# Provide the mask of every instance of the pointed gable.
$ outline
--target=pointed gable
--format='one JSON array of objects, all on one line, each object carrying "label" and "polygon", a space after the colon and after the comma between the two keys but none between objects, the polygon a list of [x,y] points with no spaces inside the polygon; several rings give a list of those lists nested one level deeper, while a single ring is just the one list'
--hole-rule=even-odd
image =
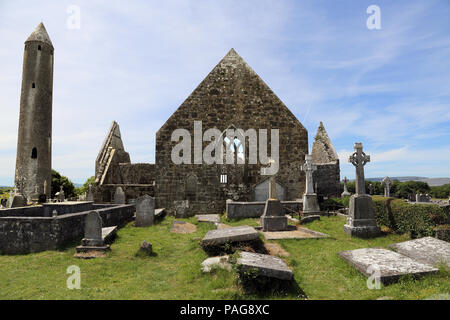
[{"label": "pointed gable", "polygon": [[313,145],[312,152],[312,157],[313,163],[318,164],[323,164],[336,162],[339,158],[335,149],[324,127],[322,122],[320,122],[315,138]]}]

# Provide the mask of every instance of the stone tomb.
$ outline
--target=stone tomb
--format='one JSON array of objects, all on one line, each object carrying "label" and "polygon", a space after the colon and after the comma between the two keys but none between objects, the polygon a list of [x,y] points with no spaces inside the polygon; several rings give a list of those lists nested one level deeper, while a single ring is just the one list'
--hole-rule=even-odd
[{"label": "stone tomb", "polygon": [[288,267],[284,261],[280,258],[269,255],[263,254],[253,253],[242,251],[244,252],[240,252],[240,256],[237,261],[238,268],[239,272],[244,272],[248,270],[255,269],[257,270],[259,276],[264,276],[272,278],[276,278],[282,280],[293,280],[293,273]]},{"label": "stone tomb", "polygon": [[146,194],[138,198],[136,202],[136,216],[135,227],[146,227],[154,224],[155,216],[155,203],[154,198]]},{"label": "stone tomb", "polygon": [[287,229],[288,221],[287,217],[284,215],[284,211],[281,202],[277,199],[275,177],[272,175],[269,180],[269,198],[266,202],[263,215],[260,217],[260,221],[263,231],[282,231]]},{"label": "stone tomb", "polygon": [[220,221],[220,216],[217,214],[206,214],[204,215],[196,215],[195,217],[198,223],[199,222],[205,222],[209,223],[218,224]]},{"label": "stone tomb", "polygon": [[80,258],[94,258],[99,256],[103,256],[106,251],[110,250],[109,245],[105,245],[104,238],[105,234],[102,233],[102,219],[97,211],[92,211],[86,216],[85,223],[85,235],[82,241],[82,245],[77,247],[75,257]]},{"label": "stone tomb", "polygon": [[389,283],[398,279],[400,276],[409,274],[415,276],[423,275],[432,273],[436,273],[440,270],[434,267],[414,260],[409,257],[403,255],[390,250],[377,248],[365,248],[348,251],[339,252],[338,255],[344,260],[355,267],[359,271],[367,277],[375,276],[375,271],[379,270],[380,281],[384,283]]},{"label": "stone tomb", "polygon": [[437,267],[442,263],[446,265],[450,269],[450,243],[431,237],[425,237],[418,239],[412,240],[390,245],[396,252],[409,257],[413,259],[422,263]]},{"label": "stone tomb", "polygon": [[229,242],[242,242],[251,241],[259,239],[257,231],[253,227],[245,226],[237,226],[239,227],[234,227],[222,229],[210,230],[205,236],[202,240],[202,246],[219,246]]}]

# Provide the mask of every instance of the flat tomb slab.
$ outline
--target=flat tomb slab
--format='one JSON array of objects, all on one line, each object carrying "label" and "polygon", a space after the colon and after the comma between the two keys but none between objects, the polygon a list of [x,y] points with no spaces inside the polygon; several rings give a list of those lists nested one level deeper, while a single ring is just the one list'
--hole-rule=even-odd
[{"label": "flat tomb slab", "polygon": [[[374,248],[366,248],[340,252],[337,254],[367,277],[370,277],[374,272],[375,265],[377,266],[380,273],[380,280],[385,283],[396,279],[400,276],[409,274],[417,276],[433,273],[437,273],[439,269],[430,266],[419,262],[401,254],[386,249]],[[371,266],[371,271],[367,269]]]},{"label": "flat tomb slab", "polygon": [[218,214],[206,214],[204,215],[196,215],[195,217],[198,223],[199,222],[218,223],[220,222],[220,218]]},{"label": "flat tomb slab", "polygon": [[202,245],[207,246],[224,244],[228,242],[239,242],[252,241],[258,239],[258,233],[253,227],[245,226],[237,226],[239,227],[234,227],[222,229],[210,230],[205,236],[202,241]]},{"label": "flat tomb slab", "polygon": [[171,228],[170,232],[175,233],[185,234],[192,233],[196,232],[197,229],[196,226],[190,223],[182,221],[174,220]]},{"label": "flat tomb slab", "polygon": [[111,226],[113,227],[108,227],[102,228],[102,238],[105,243],[111,242],[115,237],[116,236],[118,227],[116,226]]},{"label": "flat tomb slab", "polygon": [[417,239],[403,242],[391,245],[389,247],[393,248],[396,252],[409,257],[417,261],[436,267],[443,263],[450,269],[450,243],[431,237],[425,237],[423,238]]},{"label": "flat tomb slab", "polygon": [[262,232],[264,236],[267,240],[292,239],[314,239],[325,238],[329,237],[329,235],[302,227],[298,226],[287,226],[290,228],[286,231],[277,231],[273,232],[265,231],[267,232]]},{"label": "flat tomb slab", "polygon": [[246,252],[241,252],[237,262],[240,272],[245,271],[251,269],[258,269],[258,275],[275,278],[283,280],[293,280],[293,274],[286,264],[282,259],[270,255],[254,253]]}]

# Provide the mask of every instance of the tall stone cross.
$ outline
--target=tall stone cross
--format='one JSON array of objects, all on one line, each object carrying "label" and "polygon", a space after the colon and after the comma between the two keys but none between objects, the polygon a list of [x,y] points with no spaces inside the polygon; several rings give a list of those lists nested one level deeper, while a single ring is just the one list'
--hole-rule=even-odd
[{"label": "tall stone cross", "polygon": [[[273,175],[271,175],[269,179],[269,199],[277,199],[276,185],[275,176]],[[271,159],[269,161],[269,166],[271,166],[274,162],[275,164],[275,160]]]},{"label": "tall stone cross", "polygon": [[390,186],[392,182],[390,178],[386,176],[382,181],[382,183],[384,186],[384,196],[386,197],[390,197]]},{"label": "tall stone cross", "polygon": [[45,180],[43,186],[43,191],[44,189],[43,194],[47,195],[47,180]]},{"label": "tall stone cross", "polygon": [[312,162],[312,155],[305,155],[305,162],[301,167],[301,171],[305,171],[306,177],[306,189],[305,194],[314,194],[313,181],[313,172],[317,170],[317,166],[313,165]]},{"label": "tall stone cross", "polygon": [[349,158],[349,162],[355,166],[356,170],[356,185],[355,187],[356,191],[356,195],[366,195],[365,189],[364,166],[367,162],[370,162],[370,156],[365,154],[363,151],[363,147],[362,143],[355,143],[354,147],[355,151]]}]

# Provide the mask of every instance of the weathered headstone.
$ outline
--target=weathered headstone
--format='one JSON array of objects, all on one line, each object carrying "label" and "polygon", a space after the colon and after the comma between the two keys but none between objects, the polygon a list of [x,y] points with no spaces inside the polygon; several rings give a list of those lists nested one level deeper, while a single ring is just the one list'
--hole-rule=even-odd
[{"label": "weathered headstone", "polygon": [[152,248],[152,244],[149,243],[144,240],[141,244],[139,249],[142,253],[143,252],[148,255],[152,255],[153,251]]},{"label": "weathered headstone", "polygon": [[349,158],[349,162],[355,166],[356,170],[356,194],[351,196],[349,206],[349,216],[346,225],[344,225],[344,230],[348,235],[366,238],[377,237],[381,231],[376,222],[373,202],[371,197],[365,193],[364,165],[370,161],[370,157],[364,153],[362,143],[355,143],[355,151]]},{"label": "weathered headstone", "polygon": [[114,198],[114,203],[117,204],[125,204],[125,194],[122,188],[121,187],[117,187],[115,191]]},{"label": "weathered headstone", "polygon": [[92,189],[92,185],[89,185],[88,188],[86,195],[86,201],[94,201],[93,191]]},{"label": "weathered headstone", "polygon": [[183,218],[188,216],[189,214],[189,200],[176,200],[174,201],[174,205],[175,217],[178,218]]},{"label": "weathered headstone", "polygon": [[308,215],[320,213],[320,209],[318,201],[317,195],[314,191],[313,186],[313,172],[317,170],[317,166],[312,164],[312,155],[305,155],[305,164],[302,165],[301,170],[305,172],[306,180],[306,190],[303,196],[303,214]]},{"label": "weathered headstone", "polygon": [[136,205],[136,216],[135,227],[146,227],[154,224],[155,216],[155,205],[154,198],[146,194],[137,198]]},{"label": "weathered headstone", "polygon": [[[269,182],[269,199],[266,200],[266,202],[263,214],[260,218],[260,221],[263,231],[282,231],[287,229],[287,225],[288,223],[287,218],[284,214],[283,208],[281,202],[277,198],[275,177],[271,174]],[[269,160],[272,162],[274,160]]]},{"label": "weathered headstone", "polygon": [[10,204],[10,208],[22,207],[26,206],[26,199],[22,194],[18,193],[17,193],[12,196]]},{"label": "weathered headstone", "polygon": [[102,237],[102,219],[97,211],[92,211],[87,214],[85,221],[85,235],[82,241],[84,246],[103,246],[104,244]]},{"label": "weathered headstone", "polygon": [[343,181],[344,185],[344,190],[341,195],[341,197],[343,197],[350,196],[351,194],[348,190],[348,185],[347,187],[348,180],[346,176]]},{"label": "weathered headstone", "polygon": [[392,183],[391,179],[390,178],[386,176],[382,181],[382,183],[384,186],[384,197],[390,197],[390,186]]}]

